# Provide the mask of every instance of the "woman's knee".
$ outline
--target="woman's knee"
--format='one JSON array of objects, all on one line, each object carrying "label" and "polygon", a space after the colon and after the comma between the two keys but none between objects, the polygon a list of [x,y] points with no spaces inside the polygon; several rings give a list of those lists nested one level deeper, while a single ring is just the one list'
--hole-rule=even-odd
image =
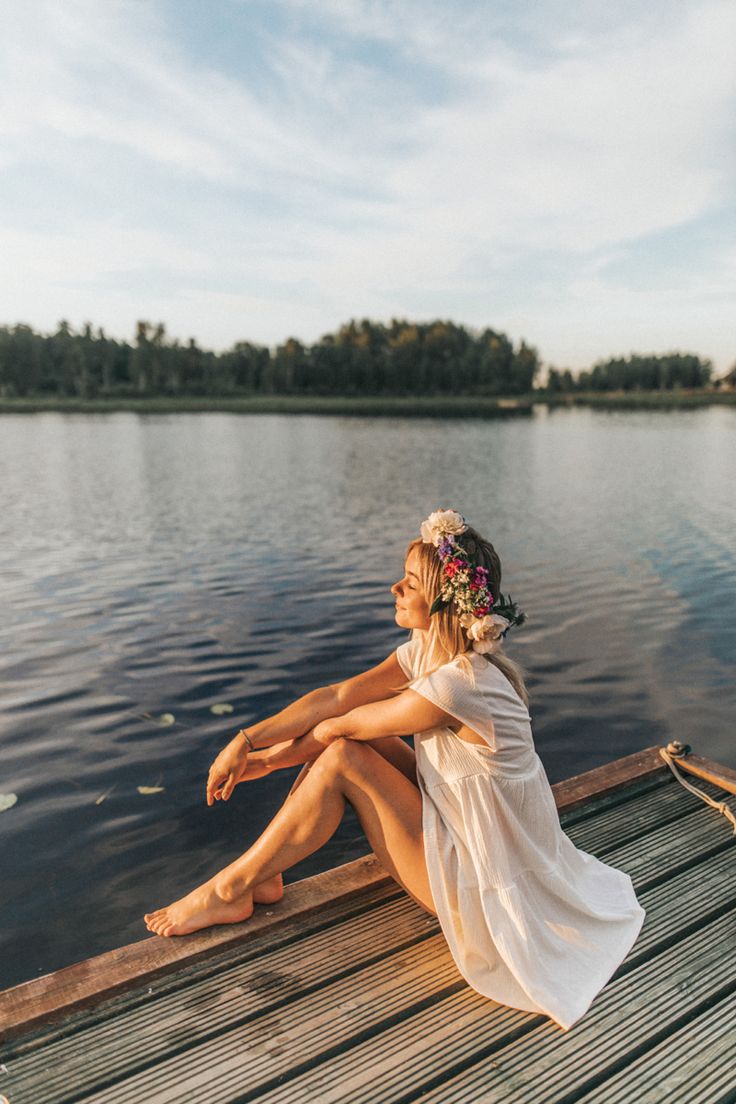
[{"label": "woman's knee", "polygon": [[315,762],[315,766],[319,765],[322,769],[335,773],[344,773],[348,770],[352,770],[365,759],[365,752],[373,750],[362,745],[358,742],[344,737],[338,737],[328,745]]}]

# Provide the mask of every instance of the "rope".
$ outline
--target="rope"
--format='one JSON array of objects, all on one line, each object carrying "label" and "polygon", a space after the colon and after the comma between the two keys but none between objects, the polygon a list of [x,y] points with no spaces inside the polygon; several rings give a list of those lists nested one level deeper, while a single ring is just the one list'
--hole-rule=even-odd
[{"label": "rope", "polygon": [[732,810],[726,805],[725,801],[718,802],[702,791],[685,780],[678,771],[675,766],[673,758],[665,748],[659,747],[659,754],[669,766],[678,781],[687,789],[724,815],[733,825],[734,829],[734,835],[736,835],[736,816]]}]

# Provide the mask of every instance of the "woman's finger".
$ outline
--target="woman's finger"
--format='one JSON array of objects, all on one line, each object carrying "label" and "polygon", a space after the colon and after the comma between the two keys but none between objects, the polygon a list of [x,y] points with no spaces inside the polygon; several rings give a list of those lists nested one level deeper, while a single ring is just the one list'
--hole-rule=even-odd
[{"label": "woman's finger", "polygon": [[221,775],[214,775],[208,779],[206,790],[208,804],[212,804],[214,800],[218,798],[221,787],[224,780]]}]

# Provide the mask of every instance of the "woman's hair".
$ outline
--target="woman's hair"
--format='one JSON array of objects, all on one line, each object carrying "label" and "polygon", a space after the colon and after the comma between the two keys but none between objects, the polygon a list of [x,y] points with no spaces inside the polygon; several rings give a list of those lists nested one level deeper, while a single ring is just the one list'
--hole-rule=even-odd
[{"label": "woman's hair", "polygon": [[[430,617],[430,627],[426,630],[413,630],[413,636],[423,637],[417,674],[426,674],[459,656],[464,656],[470,670],[468,655],[473,646],[460,622],[453,601]],[[494,546],[469,525],[461,535],[462,545],[472,565],[485,567],[488,573],[488,587],[496,600],[500,594],[501,580],[501,563]],[[418,555],[418,574],[424,597],[430,607],[442,588],[442,562],[433,544],[415,538],[407,547],[406,556],[414,549]],[[521,667],[501,652],[485,653],[484,658],[498,668],[510,682],[523,702],[528,708],[528,696]]]}]

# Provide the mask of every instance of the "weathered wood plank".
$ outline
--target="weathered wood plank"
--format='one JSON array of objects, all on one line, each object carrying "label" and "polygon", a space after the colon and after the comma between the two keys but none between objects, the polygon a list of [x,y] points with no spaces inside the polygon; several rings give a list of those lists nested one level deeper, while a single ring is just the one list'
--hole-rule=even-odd
[{"label": "weathered wood plank", "polygon": [[596,999],[588,1013],[566,1033],[543,1017],[505,1017],[501,1031],[495,1031],[496,1008],[467,1000],[469,990],[448,998],[428,1012],[421,1023],[415,1016],[334,1059],[326,1070],[317,1068],[257,1097],[258,1104],[297,1104],[317,1097],[326,1104],[349,1101],[353,1104],[379,1104],[415,1098],[426,1104],[465,1104],[469,1101],[505,1104],[547,1104],[574,1099],[573,1091],[585,1091],[587,1077],[617,1070],[635,1046],[651,1045],[736,989],[736,956],[725,953],[736,938],[736,915],[719,918],[670,949],[613,980]]},{"label": "weathered wood plank", "polygon": [[[670,773],[668,783],[626,801],[622,801],[603,810],[594,818],[563,825],[563,829],[576,845],[584,850],[592,850],[599,856],[616,847],[620,847],[638,838],[645,847],[645,838],[648,832],[657,830],[689,814],[704,810],[703,801],[679,785]],[[704,792],[718,794],[719,800],[724,798],[713,785],[702,782]]]},{"label": "weathered wood plank", "polygon": [[563,1034],[546,1023],[534,1027],[523,1039],[478,1055],[479,1061],[445,1082],[440,1088],[422,1095],[426,1104],[465,1104],[468,1100],[509,1104],[549,1104],[569,1098],[571,1087],[582,1093],[627,1062],[685,1025],[719,999],[732,1001],[736,986],[736,915],[730,913],[707,925],[669,949],[614,979],[598,996],[585,1017]]},{"label": "weathered wood plank", "polygon": [[[146,1003],[118,1009],[116,1015],[15,1056],[11,1048],[7,1053],[7,1064],[13,1068],[15,1092],[33,1090],[35,1104],[59,1104],[66,1099],[70,1083],[80,1092],[94,1089],[101,1077],[107,1082],[133,1074],[142,1066],[166,1057],[185,1040],[187,1048],[289,1003],[308,1002],[312,991],[361,969],[363,979],[372,965],[392,955],[397,960],[405,952],[439,931],[437,919],[430,917],[406,894],[338,926],[309,934],[290,944],[264,953],[244,954],[239,964],[223,968],[219,973],[159,995],[156,982]],[[39,1083],[38,1072],[40,1065],[47,1071]],[[334,953],[337,940],[340,948],[339,957]]]},{"label": "weathered wood plank", "polygon": [[154,979],[179,967],[206,957],[215,951],[238,944],[264,932],[276,932],[284,922],[293,918],[305,919],[336,899],[346,898],[367,887],[393,881],[372,853],[364,857],[326,872],[291,884],[280,902],[267,906],[258,906],[253,916],[246,923],[220,926],[185,937],[170,939],[154,936],[0,992],[0,1037],[6,1039],[45,1022],[54,1016],[88,1004],[146,980]]},{"label": "weathered wood plank", "polygon": [[[679,819],[648,832],[644,837],[607,851],[604,861],[627,872],[638,889],[687,869],[709,855],[724,851],[735,854],[736,840],[722,816],[695,798],[694,803]],[[736,809],[736,796],[727,796],[724,802],[730,807]]]},{"label": "weathered wood plank", "polygon": [[[496,1005],[468,988],[459,977],[435,922],[408,898],[367,902],[364,913],[318,931],[334,903],[393,883],[372,855],[357,861],[370,866],[337,898],[328,888],[319,902],[309,893],[269,908],[268,923],[239,925],[178,941],[146,940],[122,952],[156,943],[174,951],[184,942],[192,945],[163,964],[144,955],[142,975],[132,974],[133,954],[112,988],[94,990],[80,1004],[136,987],[119,1009],[53,1042],[24,1047],[0,1086],[15,1104],[61,1104],[70,1094],[103,1104],[150,1100],[166,1104],[190,1095],[224,1104],[247,1095],[254,1100],[298,1104],[308,1100],[370,1102],[416,1099],[453,1104],[469,1100],[568,1102],[583,1089],[585,1103],[627,1104],[632,1095],[651,1104],[663,1097],[700,1104],[723,1101],[725,1059],[734,1045],[736,916],[725,911],[734,905],[733,839],[720,818],[675,782],[655,747],[553,787],[559,811],[582,814],[565,832],[578,844],[631,874],[648,917],[633,951],[582,1021],[566,1034],[546,1019]],[[728,781],[729,769],[691,755],[676,764],[695,763],[706,793]],[[627,797],[627,786],[653,780],[650,793]],[[142,998],[141,979],[155,979],[149,1004]],[[79,989],[55,1010],[79,1005]],[[611,805],[592,814],[592,803],[610,798]],[[317,876],[325,881],[357,863]],[[45,978],[24,985],[25,996]],[[287,889],[306,889],[309,878]]]},{"label": "weathered wood plank", "polygon": [[247,1021],[230,1030],[217,1033],[208,1042],[184,1050],[126,1079],[84,1097],[89,1104],[140,1104],[140,1100],[155,1100],[157,1104],[179,1104],[183,1097],[231,1100],[247,1086],[249,1091],[285,1076],[307,1058],[326,1056],[388,1019],[406,1014],[406,1010],[464,987],[441,935],[435,935],[419,944],[310,994],[310,999]]},{"label": "weathered wood plank", "polygon": [[73,1011],[65,1011],[30,1030],[22,1030],[6,1040],[2,1047],[2,1054],[23,1054],[47,1045],[59,1038],[65,1038],[149,1004],[152,994],[158,999],[173,993],[182,992],[216,978],[231,968],[255,959],[260,960],[287,947],[297,947],[300,940],[318,932],[331,933],[332,940],[339,940],[339,925],[361,917],[370,922],[375,910],[395,902],[409,900],[402,888],[389,879],[352,895],[327,902],[320,911],[302,918],[296,917],[284,920],[277,928],[267,930],[247,941],[214,952],[203,958],[181,964],[175,971],[169,971],[150,981],[146,980]]},{"label": "weathered wood plank", "polygon": [[567,812],[600,795],[613,792],[624,787],[636,779],[642,779],[669,770],[659,754],[658,746],[652,746],[612,762],[557,783],[552,786],[559,813]]},{"label": "weathered wood plank", "polygon": [[[416,939],[417,924],[425,924],[425,935],[436,930],[436,921],[426,916],[408,897],[377,906],[372,912],[346,922],[338,931],[319,932],[265,957],[262,963],[245,962],[188,988],[159,998],[155,990],[148,1004],[121,1011],[118,1016],[45,1046],[42,1055],[27,1053],[16,1059],[12,1052],[5,1054],[13,1072],[14,1095],[22,1101],[24,1093],[37,1104],[60,1104],[67,1099],[69,1084],[81,1095],[103,1082],[127,1076],[167,1055],[184,1038],[188,1047],[287,1001],[308,1000],[309,987],[335,975],[334,943],[336,934],[341,942],[340,973],[344,973],[354,963],[367,962],[378,946],[388,953],[404,939]],[[644,930],[627,960],[628,965],[652,954],[654,946],[674,937],[685,916],[690,926],[700,926],[733,900],[732,859],[729,853],[708,859],[693,876],[692,871],[639,896],[648,914]]]},{"label": "weathered wood plank", "polygon": [[627,961],[634,962],[650,957],[658,947],[664,946],[698,926],[714,919],[725,910],[733,909],[736,902],[736,889],[734,883],[736,859],[733,851],[729,849],[706,859],[694,867],[690,867],[664,882],[658,882],[649,889],[637,889],[638,900],[647,913],[643,927]]},{"label": "weathered wood plank", "polygon": [[624,808],[628,802],[661,789],[671,788],[675,780],[670,771],[652,773],[638,779],[634,779],[620,789],[601,793],[570,809],[559,810],[560,821],[563,827],[595,819],[603,812],[616,808]]},{"label": "weathered wood plank", "polygon": [[[163,1053],[181,1049],[184,1039],[186,1055],[179,1055],[180,1066],[175,1066],[177,1085],[189,1065],[215,1064],[223,1055],[210,1052],[211,1038],[192,1048],[190,1044],[208,1034],[218,1040],[251,1038],[236,1027],[238,1023],[253,1024],[256,1041],[271,1037],[274,1024],[265,1017],[259,1019],[253,998],[261,995],[247,992],[247,970],[239,976],[232,972],[222,986],[229,996],[218,995],[216,978],[182,995],[188,1004],[184,1020],[173,999],[167,1003],[159,1001],[104,1025],[102,1036],[96,1027],[36,1056],[13,1072],[25,1073],[22,1086],[31,1088],[39,1067],[49,1070],[40,1084],[39,1104],[64,1099],[64,1084],[74,1083],[90,1092],[100,1072],[105,1083],[129,1069],[149,1064]],[[287,1077],[297,1062],[324,1062],[324,1035],[318,1035],[316,1041],[301,1029],[305,1021],[311,1024],[326,990],[304,997],[298,988],[286,994],[277,987],[265,995],[281,1007],[275,1013],[276,1034],[274,1046],[285,1049],[286,1062],[282,1075]],[[722,908],[732,890],[732,882],[719,879],[728,854],[708,859],[696,873],[689,871],[689,893],[683,891],[678,906],[688,909],[688,923],[700,929],[714,911]],[[656,941],[670,943],[673,935],[673,900],[677,900],[678,886],[673,884],[674,897],[660,885],[641,898],[648,913],[642,935],[626,960],[629,969],[645,954],[652,955]],[[374,1021],[362,1024],[364,1030],[379,1034],[393,1007],[399,1017],[408,1014],[405,992],[396,1005],[376,1005]],[[511,1034],[543,1018],[513,1012],[479,997],[482,1007],[499,1016],[512,1015]],[[373,983],[370,969],[363,974],[363,980],[354,976],[349,999],[362,1001]],[[337,1040],[343,1039],[338,1005],[345,1002],[327,993],[327,1018],[337,1029]],[[264,958],[263,966],[268,976],[279,975],[284,967],[276,954]],[[295,1039],[288,1046],[277,1027],[289,1021]],[[444,940],[437,945],[428,968],[442,955],[450,966]],[[85,1071],[85,1062],[93,1062],[89,1055],[99,1056],[104,1063],[103,1070]],[[338,937],[342,948],[350,947],[348,932],[328,932],[330,939]],[[150,1090],[143,1073],[136,1082],[136,1091]],[[248,1065],[248,1084],[256,1085],[254,1068]],[[721,889],[721,897],[715,900],[708,891],[711,886]],[[298,943],[287,950],[298,959]],[[384,947],[383,934],[379,931],[375,943]],[[46,1080],[58,1070],[55,1086]],[[673,880],[687,887],[685,875]],[[355,1024],[348,1024],[347,1044]],[[222,1030],[229,1024],[235,1029],[228,1034]],[[433,922],[412,904],[419,916]],[[453,1026],[459,1010],[452,1008]],[[377,913],[388,910],[388,905],[376,909]],[[325,1068],[331,1071],[333,1063],[328,1060]],[[265,1009],[270,1002],[265,999],[260,1006]],[[197,1017],[203,1021],[197,1033]],[[65,1059],[65,1045],[71,1050]],[[162,1087],[155,1081],[157,1094]]]},{"label": "weathered wood plank", "polygon": [[736,1051],[736,1001],[729,995],[712,1007],[691,1019],[641,1056],[629,1062],[624,1069],[617,1072],[576,1100],[576,1104],[660,1104],[665,1101],[669,1104],[724,1104],[728,1096],[733,1100],[736,1089],[733,1062]]},{"label": "weathered wood plank", "polygon": [[[416,925],[423,923],[427,933],[436,929],[436,921],[426,916],[408,897],[382,906],[343,925],[338,931],[321,932],[265,958],[261,964],[269,985],[261,985],[258,963],[246,962],[182,991],[151,1000],[146,1006],[121,1011],[119,1016],[44,1048],[43,1061],[48,1071],[36,1092],[38,1104],[63,1101],[69,1084],[75,1084],[80,1091],[93,1088],[100,1071],[90,1060],[91,1054],[105,1056],[105,1078],[115,1077],[168,1053],[171,1038],[186,1038],[189,1045],[286,999],[303,999],[310,985],[335,975],[334,939],[340,937],[340,971],[349,970],[352,964],[369,958],[378,945],[388,952],[404,939],[416,938]],[[699,925],[733,901],[733,857],[727,852],[708,859],[695,872],[691,870],[639,896],[647,915],[647,921],[628,961],[651,955],[653,946],[675,936],[684,926]],[[16,1092],[33,1085],[39,1064],[35,1056],[14,1062],[12,1052],[8,1056],[16,1076]],[[144,1051],[139,1040],[146,1039]]]}]

